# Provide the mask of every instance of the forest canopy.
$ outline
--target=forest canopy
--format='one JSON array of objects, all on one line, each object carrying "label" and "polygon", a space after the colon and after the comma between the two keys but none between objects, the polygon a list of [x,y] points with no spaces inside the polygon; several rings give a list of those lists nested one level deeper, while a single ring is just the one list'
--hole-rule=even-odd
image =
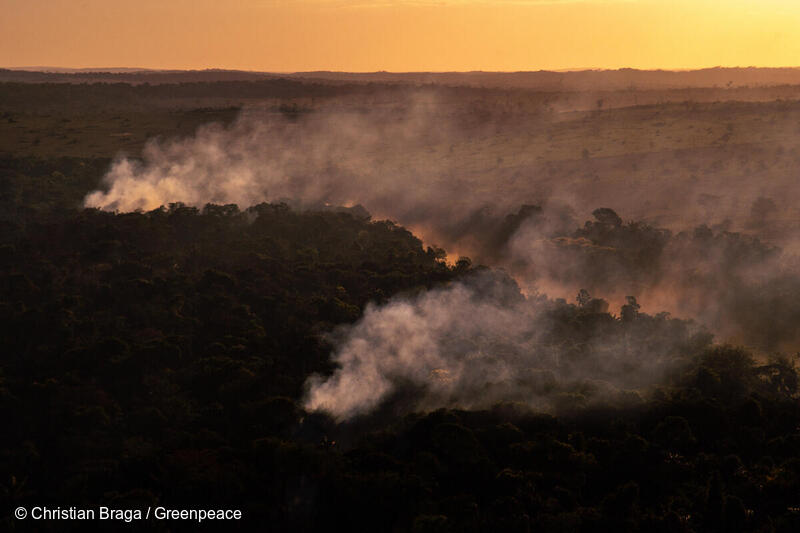
[{"label": "forest canopy", "polygon": [[[307,531],[796,531],[800,525],[800,411],[796,354],[799,279],[793,257],[792,178],[729,195],[712,181],[705,189],[691,176],[705,172],[720,184],[751,183],[796,167],[797,147],[776,145],[775,122],[793,132],[799,107],[791,102],[682,102],[686,93],[621,93],[592,95],[437,87],[446,105],[412,108],[406,88],[264,80],[219,84],[0,84],[0,212],[0,413],[0,499],[5,510],[36,505],[242,509],[244,530]],[[280,193],[269,199],[254,179],[253,202],[162,201],[138,210],[83,208],[88,195],[112,192],[112,169],[128,168],[119,178],[175,177],[173,156],[200,148],[212,163],[270,162],[285,151],[287,167],[312,160],[301,172],[268,174]],[[241,169],[209,164],[204,175],[213,186],[236,183]],[[258,130],[236,118],[250,104],[280,128]],[[332,168],[328,163],[356,146],[372,156]],[[551,192],[557,183],[578,184],[561,198],[523,187],[533,184]],[[269,148],[261,141],[276,131],[294,134]],[[300,183],[317,196],[282,199]],[[147,524],[162,531],[192,530],[192,524]],[[41,531],[62,531],[66,523],[38,522]],[[593,203],[583,210],[559,201],[565,197]],[[21,527],[5,512],[0,530]],[[250,135],[244,153],[234,132]],[[188,185],[197,179],[196,167],[183,175]]]},{"label": "forest canopy", "polygon": [[618,313],[609,314],[608,304],[582,290],[574,302],[540,301],[553,327],[547,342],[569,355],[566,364],[578,367],[613,353],[594,353],[586,341],[597,336],[626,337],[629,348],[645,357],[666,346],[681,361],[657,387],[609,395],[592,381],[561,382],[555,374],[542,371],[528,374],[529,388],[553,399],[547,415],[516,400],[468,411],[456,408],[410,413],[402,407],[415,392],[401,388],[374,414],[343,424],[303,408],[304,382],[311,373],[332,374],[330,331],[337,325],[358,322],[368,303],[385,303],[395,295],[413,299],[420,291],[485,276],[506,287],[501,298],[523,299],[511,280],[463,260],[449,267],[441,250],[426,247],[406,229],[386,221],[371,221],[359,209],[298,213],[281,204],[262,204],[242,211],[235,205],[208,205],[201,209],[176,204],[146,213],[115,214],[92,210],[44,211],[12,227],[7,220],[2,245],[3,320],[2,405],[8,430],[2,436],[5,501],[11,506],[45,498],[63,505],[224,502],[243,506],[251,520],[268,520],[280,529],[377,528],[393,523],[404,529],[505,527],[556,530],[564,527],[601,530],[610,522],[624,528],[709,526],[756,527],[768,520],[782,528],[793,528],[796,478],[797,374],[793,360],[782,356],[761,362],[740,347],[711,345],[711,336],[686,321],[641,313],[633,296]]}]

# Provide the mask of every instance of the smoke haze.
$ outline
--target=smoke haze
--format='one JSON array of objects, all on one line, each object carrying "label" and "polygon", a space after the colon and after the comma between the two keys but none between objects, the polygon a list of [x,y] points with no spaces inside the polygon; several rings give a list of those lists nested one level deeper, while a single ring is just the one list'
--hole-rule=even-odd
[{"label": "smoke haze", "polygon": [[[277,114],[250,108],[231,126],[207,125],[190,138],[150,141],[140,159],[119,158],[105,176],[105,189],[86,196],[85,206],[117,211],[148,210],[173,202],[251,205],[282,200],[298,208],[362,205],[377,218],[391,218],[456,256],[469,255],[474,261],[507,270],[516,280],[510,294],[476,288],[475,280],[417,296],[394,299],[384,307],[370,306],[358,324],[338,331],[334,359],[341,367],[330,378],[314,377],[309,383],[308,408],[328,410],[341,419],[370,410],[406,384],[422,389],[415,408],[455,405],[479,407],[495,401],[533,398],[542,406],[554,400],[541,390],[542,378],[555,389],[598,372],[610,386],[626,390],[659,380],[682,339],[672,339],[664,350],[644,345],[634,356],[620,338],[588,339],[589,353],[578,371],[556,364],[564,355],[543,340],[552,328],[542,295],[573,300],[580,288],[607,300],[617,309],[632,294],[647,312],[667,311],[705,324],[721,339],[746,343],[764,350],[795,349],[800,341],[795,325],[800,317],[800,278],[794,253],[800,248],[796,223],[800,194],[794,183],[800,152],[794,140],[799,107],[788,104],[710,104],[698,109],[688,104],[577,113],[559,109],[558,102],[520,110],[506,100],[484,109],[479,103],[444,103],[431,93],[413,92],[401,101],[368,109],[331,105],[309,112]],[[598,366],[600,361],[616,361],[611,367]],[[519,377],[537,375],[530,383]]]},{"label": "smoke haze", "polygon": [[[370,411],[391,395],[404,396],[405,408],[429,410],[439,407],[486,408],[499,402],[518,402],[544,409],[582,405],[600,398],[639,399],[636,389],[659,383],[666,375],[679,369],[692,343],[706,337],[703,330],[693,324],[665,317],[636,316],[637,320],[615,321],[603,311],[604,301],[585,302],[582,307],[521,294],[515,282],[502,273],[482,271],[446,288],[428,291],[413,297],[396,297],[383,307],[370,306],[356,325],[343,327],[336,333],[337,347],[333,359],[340,367],[330,378],[311,377],[306,405],[309,410],[326,410],[341,420]],[[572,317],[573,326],[564,326],[564,315]]]}]

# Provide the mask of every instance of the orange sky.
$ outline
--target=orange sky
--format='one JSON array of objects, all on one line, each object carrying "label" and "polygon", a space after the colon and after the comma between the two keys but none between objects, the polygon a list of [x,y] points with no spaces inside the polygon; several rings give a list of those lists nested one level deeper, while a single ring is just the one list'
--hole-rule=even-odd
[{"label": "orange sky", "polygon": [[531,70],[581,68],[695,68],[713,66],[800,66],[800,0],[289,0],[0,0],[0,67],[36,66],[88,67],[221,68],[275,71],[329,70],[354,71]]}]

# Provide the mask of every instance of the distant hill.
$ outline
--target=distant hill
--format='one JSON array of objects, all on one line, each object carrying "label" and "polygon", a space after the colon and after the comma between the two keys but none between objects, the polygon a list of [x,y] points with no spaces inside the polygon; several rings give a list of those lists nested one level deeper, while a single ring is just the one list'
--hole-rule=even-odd
[{"label": "distant hill", "polygon": [[24,67],[16,67],[10,70],[35,72],[56,73],[74,73],[97,72],[120,73],[152,71],[154,69],[150,69],[131,67],[116,67],[110,68],[106,67],[96,68],[70,68],[62,67],[40,66],[26,66]]},{"label": "distant hill", "polygon": [[285,77],[266,73],[226,70],[191,70],[187,71],[173,70],[141,70],[133,69],[129,70],[119,69],[98,70],[78,69],[48,69],[39,71],[31,70],[27,69],[0,69],[0,82],[47,83],[118,83],[141,84],[145,83],[154,84],[229,81],[255,81]]},{"label": "distant hill", "polygon": [[385,83],[419,85],[426,84],[499,88],[519,88],[552,91],[572,90],[576,91],[595,90],[644,89],[758,87],[785,85],[800,85],[800,68],[713,68],[684,71],[624,69],[614,70],[587,70],[560,72],[552,71],[510,72],[416,72],[400,73],[386,72],[356,73],[321,71],[288,73],[276,73],[213,69],[180,71],[114,68],[104,69],[69,69],[50,67],[28,67],[13,69],[0,69],[0,81],[36,83],[90,83],[101,82],[112,83],[151,84],[230,81],[255,81],[278,78],[290,78],[330,83]]},{"label": "distant hill", "polygon": [[548,71],[522,72],[443,72],[395,73],[385,72],[367,73],[313,72],[293,73],[292,77],[334,81],[421,83],[549,90],[597,90],[697,88],[792,85],[800,84],[800,68],[714,68],[686,71],[648,70],[625,69],[615,70],[587,70],[562,72]]}]

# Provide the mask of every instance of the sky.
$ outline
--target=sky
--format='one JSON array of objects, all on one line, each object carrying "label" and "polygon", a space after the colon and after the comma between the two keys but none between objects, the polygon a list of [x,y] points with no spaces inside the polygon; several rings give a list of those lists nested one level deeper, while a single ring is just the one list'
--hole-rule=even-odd
[{"label": "sky", "polygon": [[363,72],[380,71],[501,71],[600,68],[699,68],[717,66],[800,66],[800,3],[796,0],[221,0],[0,0],[0,67],[47,66],[84,68],[97,67],[132,67],[190,69],[221,68],[279,72],[322,70]]}]

